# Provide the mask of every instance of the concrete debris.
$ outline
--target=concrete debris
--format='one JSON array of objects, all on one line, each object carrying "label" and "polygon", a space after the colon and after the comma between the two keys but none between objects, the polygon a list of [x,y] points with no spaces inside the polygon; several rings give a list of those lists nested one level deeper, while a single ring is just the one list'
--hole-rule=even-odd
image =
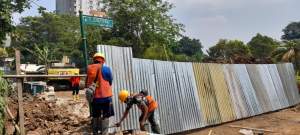
[{"label": "concrete debris", "polygon": [[244,135],[254,135],[254,132],[252,130],[244,129],[240,129],[239,132],[240,133]]}]

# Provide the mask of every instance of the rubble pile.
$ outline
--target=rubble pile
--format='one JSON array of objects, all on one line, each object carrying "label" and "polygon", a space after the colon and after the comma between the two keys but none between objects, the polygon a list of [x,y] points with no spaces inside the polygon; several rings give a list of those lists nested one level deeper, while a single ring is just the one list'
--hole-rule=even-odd
[{"label": "rubble pile", "polygon": [[[25,96],[24,101],[24,107],[25,125],[26,131],[42,134],[62,134],[67,132],[71,133],[74,132],[78,132],[79,128],[88,126],[90,119],[85,116],[80,116],[81,114],[79,110],[72,110],[73,108],[77,109],[79,108],[75,106],[81,105],[81,108],[87,108],[87,106],[82,107],[83,103],[66,102],[57,104],[57,102],[49,102],[44,99],[46,98],[41,98],[35,97]],[[18,103],[17,105],[17,100],[11,100],[10,107],[12,110],[17,111]],[[18,113],[14,112],[15,116]]]}]

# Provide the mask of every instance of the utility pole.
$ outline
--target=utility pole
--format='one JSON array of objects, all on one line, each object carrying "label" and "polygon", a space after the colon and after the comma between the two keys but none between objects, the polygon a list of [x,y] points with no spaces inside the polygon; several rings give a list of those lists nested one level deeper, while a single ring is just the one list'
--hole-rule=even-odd
[{"label": "utility pole", "polygon": [[84,31],[83,24],[83,15],[82,10],[79,10],[80,25],[81,34],[83,47],[84,62],[85,64],[85,72],[87,72],[88,63],[87,48],[87,42],[86,35]]}]

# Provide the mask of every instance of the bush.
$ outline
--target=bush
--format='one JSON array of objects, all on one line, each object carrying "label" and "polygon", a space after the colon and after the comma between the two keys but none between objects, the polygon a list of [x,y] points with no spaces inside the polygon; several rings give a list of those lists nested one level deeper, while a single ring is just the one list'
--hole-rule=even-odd
[{"label": "bush", "polygon": [[6,99],[9,89],[10,91],[11,89],[11,87],[8,82],[4,79],[0,77],[0,134],[5,134],[4,131],[5,126],[4,128],[5,113]]}]

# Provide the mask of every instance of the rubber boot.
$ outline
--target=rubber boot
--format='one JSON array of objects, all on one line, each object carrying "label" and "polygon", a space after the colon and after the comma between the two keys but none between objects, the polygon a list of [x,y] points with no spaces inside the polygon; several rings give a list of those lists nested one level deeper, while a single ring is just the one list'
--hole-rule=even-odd
[{"label": "rubber boot", "polygon": [[109,127],[109,118],[103,118],[101,122],[101,131],[102,135],[108,135],[109,133],[109,129],[108,131]]},{"label": "rubber boot", "polygon": [[77,95],[76,96],[76,100],[80,100],[80,98],[79,94]]},{"label": "rubber boot", "polygon": [[76,95],[73,95],[73,101],[76,101]]}]

